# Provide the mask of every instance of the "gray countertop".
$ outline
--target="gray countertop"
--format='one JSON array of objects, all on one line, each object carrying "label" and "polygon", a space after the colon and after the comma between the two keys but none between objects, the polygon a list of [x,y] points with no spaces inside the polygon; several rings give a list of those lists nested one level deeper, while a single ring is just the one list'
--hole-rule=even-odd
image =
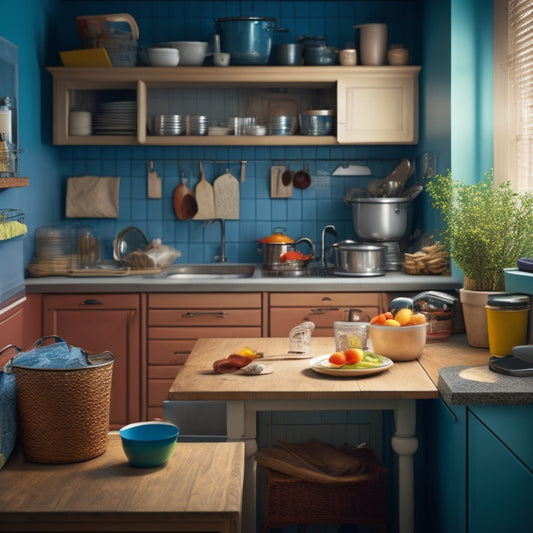
[{"label": "gray countertop", "polygon": [[447,367],[439,369],[438,390],[444,400],[451,405],[516,405],[533,404],[533,377],[513,377],[491,371],[487,365],[477,366],[459,366]]},{"label": "gray countertop", "polygon": [[85,277],[54,276],[30,278],[26,279],[26,293],[58,293],[107,292],[111,293],[130,292],[152,293],[161,292],[319,292],[325,291],[346,292],[400,292],[434,290],[452,290],[462,287],[462,282],[448,276],[418,276],[408,275],[401,272],[387,272],[384,276],[361,277],[334,276],[320,277],[273,277],[264,273],[259,264],[253,277],[236,279],[163,279],[161,274],[141,275]]}]

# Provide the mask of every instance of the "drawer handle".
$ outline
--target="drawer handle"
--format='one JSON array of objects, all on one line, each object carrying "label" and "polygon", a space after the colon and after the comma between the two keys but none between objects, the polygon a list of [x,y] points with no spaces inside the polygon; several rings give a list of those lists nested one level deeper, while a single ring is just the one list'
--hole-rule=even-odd
[{"label": "drawer handle", "polygon": [[341,309],[338,307],[328,307],[324,308],[318,308],[310,309],[310,313],[313,314],[323,314],[329,311],[338,311]]},{"label": "drawer handle", "polygon": [[209,316],[219,318],[225,318],[226,316],[226,312],[222,311],[206,311],[204,312],[187,312],[182,314],[181,317],[184,318],[191,318],[198,317],[203,316],[201,317]]},{"label": "drawer handle", "polygon": [[174,351],[173,354],[176,355],[185,355],[190,354],[190,351],[184,350],[180,351]]},{"label": "drawer handle", "polygon": [[96,299],[88,299],[81,302],[80,305],[102,305],[104,304],[100,301]]}]

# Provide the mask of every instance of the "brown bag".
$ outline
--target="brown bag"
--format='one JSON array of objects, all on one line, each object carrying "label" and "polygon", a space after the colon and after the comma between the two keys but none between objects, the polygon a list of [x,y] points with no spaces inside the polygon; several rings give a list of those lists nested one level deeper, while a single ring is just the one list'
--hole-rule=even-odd
[{"label": "brown bag", "polygon": [[68,218],[117,218],[119,205],[119,187],[120,177],[115,177],[82,176],[84,177],[69,177],[67,181],[66,204],[66,209],[65,216]]}]

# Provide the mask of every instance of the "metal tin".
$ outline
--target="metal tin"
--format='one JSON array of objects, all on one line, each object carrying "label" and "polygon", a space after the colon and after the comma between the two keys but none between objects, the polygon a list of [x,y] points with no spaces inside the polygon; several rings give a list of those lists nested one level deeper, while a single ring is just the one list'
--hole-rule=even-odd
[{"label": "metal tin", "polygon": [[335,256],[335,268],[334,272],[336,275],[353,276],[379,276],[385,273],[382,267],[384,246],[377,244],[360,244],[349,242],[339,242],[332,245]]}]

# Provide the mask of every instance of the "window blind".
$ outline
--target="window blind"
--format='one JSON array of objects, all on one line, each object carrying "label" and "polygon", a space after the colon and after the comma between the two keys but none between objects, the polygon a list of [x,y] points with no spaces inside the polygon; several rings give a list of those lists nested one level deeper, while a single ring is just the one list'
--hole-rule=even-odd
[{"label": "window blind", "polygon": [[516,190],[533,190],[533,0],[510,0],[508,4],[508,46],[509,104],[510,122],[512,126],[510,131],[511,157],[515,160],[510,162],[510,171],[514,166],[514,173],[509,178],[513,181]]}]

